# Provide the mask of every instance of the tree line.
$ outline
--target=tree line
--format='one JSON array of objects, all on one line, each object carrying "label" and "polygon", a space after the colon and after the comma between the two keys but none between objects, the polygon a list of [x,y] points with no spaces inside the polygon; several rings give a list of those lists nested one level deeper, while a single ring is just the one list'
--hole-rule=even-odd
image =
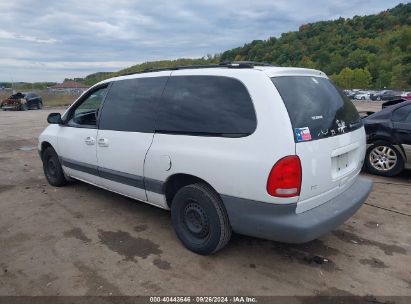
[{"label": "tree line", "polygon": [[117,72],[94,73],[84,78],[74,79],[89,86],[110,77],[139,72],[152,68],[158,68],[216,63],[227,61],[259,61],[268,63],[278,66],[287,66],[311,68],[322,70],[342,88],[376,88],[411,89],[411,3],[397,5],[393,8],[374,15],[364,16],[356,16],[347,19],[341,18],[336,20],[311,23],[300,26],[298,31],[284,33],[279,37],[272,37],[266,40],[255,40],[240,47],[228,50],[220,54],[206,56],[202,58],[153,61],[135,65]]}]

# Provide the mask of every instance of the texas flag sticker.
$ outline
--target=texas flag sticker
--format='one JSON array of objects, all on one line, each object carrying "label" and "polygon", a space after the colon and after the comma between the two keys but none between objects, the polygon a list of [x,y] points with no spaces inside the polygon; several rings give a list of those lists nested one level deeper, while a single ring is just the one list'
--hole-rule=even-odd
[{"label": "texas flag sticker", "polygon": [[312,138],[310,132],[309,127],[305,127],[301,128],[295,128],[296,138],[297,136],[297,141],[304,141],[311,140]]}]

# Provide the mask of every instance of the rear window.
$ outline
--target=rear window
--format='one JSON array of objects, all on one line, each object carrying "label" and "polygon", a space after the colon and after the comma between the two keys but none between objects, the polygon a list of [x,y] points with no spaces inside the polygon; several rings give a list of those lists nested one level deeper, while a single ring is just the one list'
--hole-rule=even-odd
[{"label": "rear window", "polygon": [[157,131],[161,132],[192,135],[207,136],[240,137],[250,135],[256,128],[256,118],[252,101],[248,92],[244,85],[239,81],[232,78],[216,76],[172,76],[168,81],[162,97],[162,101],[157,113],[157,118],[158,122]]},{"label": "rear window", "polygon": [[395,110],[392,115],[392,120],[396,122],[398,122],[411,123],[411,105],[406,105]]},{"label": "rear window", "polygon": [[361,127],[362,123],[358,113],[355,107],[345,94],[333,85],[328,79],[320,77],[302,76],[283,76],[272,78],[272,81],[279,92],[283,100],[288,112],[294,132],[295,141],[298,142],[318,139],[335,136],[355,130]]}]

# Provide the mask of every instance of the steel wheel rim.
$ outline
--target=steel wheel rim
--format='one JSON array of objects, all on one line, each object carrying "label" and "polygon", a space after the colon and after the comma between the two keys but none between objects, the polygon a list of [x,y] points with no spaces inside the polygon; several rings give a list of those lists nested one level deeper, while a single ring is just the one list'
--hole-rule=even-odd
[{"label": "steel wheel rim", "polygon": [[387,171],[391,170],[396,166],[398,159],[397,154],[393,148],[386,146],[377,146],[372,149],[369,155],[369,160],[372,167],[379,171]]},{"label": "steel wheel rim", "polygon": [[193,200],[189,200],[189,202],[184,209],[183,214],[183,222],[186,229],[191,235],[198,239],[202,239],[206,238],[209,234],[209,228],[210,230],[208,218],[204,210],[197,202]]},{"label": "steel wheel rim", "polygon": [[47,172],[50,178],[55,178],[57,174],[57,166],[54,160],[50,157],[47,161]]}]

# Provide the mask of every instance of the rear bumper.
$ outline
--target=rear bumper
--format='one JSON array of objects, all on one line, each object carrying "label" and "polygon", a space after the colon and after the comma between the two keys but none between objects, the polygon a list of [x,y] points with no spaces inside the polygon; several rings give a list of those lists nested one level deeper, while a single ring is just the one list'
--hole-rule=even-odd
[{"label": "rear bumper", "polygon": [[266,203],[248,200],[222,195],[223,200],[234,232],[246,235],[288,243],[303,243],[315,239],[339,226],[353,215],[361,206],[368,196],[372,188],[372,181],[359,177],[357,181],[344,192],[323,204],[300,214],[295,213],[296,208],[296,204],[283,205]]}]

